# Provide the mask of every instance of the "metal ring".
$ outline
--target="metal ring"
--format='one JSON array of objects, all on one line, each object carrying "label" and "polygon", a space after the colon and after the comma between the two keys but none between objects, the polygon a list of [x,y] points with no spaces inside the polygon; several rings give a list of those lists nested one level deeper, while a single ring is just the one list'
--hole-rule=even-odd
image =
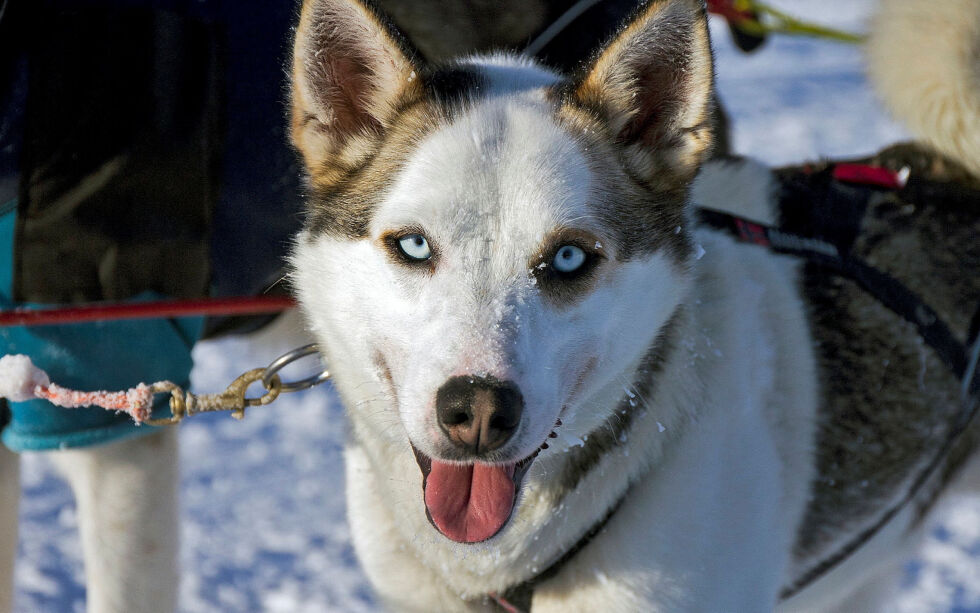
[{"label": "metal ring", "polygon": [[[268,390],[273,384],[273,377],[285,366],[299,359],[318,353],[317,344],[310,344],[285,353],[276,359],[265,368],[261,381]],[[331,378],[329,370],[325,370],[317,374],[301,380],[292,382],[282,382],[280,391],[284,393],[305,390],[320,384]]]}]

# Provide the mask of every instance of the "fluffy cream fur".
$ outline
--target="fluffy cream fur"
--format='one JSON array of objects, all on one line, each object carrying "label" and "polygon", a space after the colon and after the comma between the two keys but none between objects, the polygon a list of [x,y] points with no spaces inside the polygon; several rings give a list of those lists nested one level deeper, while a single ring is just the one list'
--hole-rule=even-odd
[{"label": "fluffy cream fur", "polygon": [[919,0],[883,0],[872,25],[867,51],[870,78],[888,107],[919,138],[962,163],[980,177],[980,3],[975,0],[944,0],[931,2]]}]

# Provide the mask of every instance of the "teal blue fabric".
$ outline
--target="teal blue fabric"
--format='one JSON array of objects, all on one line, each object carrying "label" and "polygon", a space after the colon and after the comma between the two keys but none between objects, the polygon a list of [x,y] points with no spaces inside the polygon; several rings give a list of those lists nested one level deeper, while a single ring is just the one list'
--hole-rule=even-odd
[{"label": "teal blue fabric", "polygon": [[[0,354],[26,354],[58,384],[80,390],[123,390],[142,382],[168,380],[187,387],[192,364],[190,352],[201,331],[203,318],[195,317],[175,320],[154,319],[88,323],[48,326],[0,328]],[[128,415],[95,408],[65,409],[40,400],[9,404],[9,421],[5,427],[0,414],[0,440],[10,449],[18,452],[89,446],[152,433],[156,428],[144,425],[136,426]],[[13,212],[0,217],[0,307],[22,306],[40,307],[45,305],[14,305],[11,299],[10,285],[13,255]],[[154,417],[169,415],[168,395],[158,395],[154,410]],[[159,299],[158,295],[144,294],[136,300]]]},{"label": "teal blue fabric", "polygon": [[14,236],[15,230],[17,201],[16,199],[6,202],[0,202],[0,304],[8,304],[12,302],[11,297],[13,262]]}]

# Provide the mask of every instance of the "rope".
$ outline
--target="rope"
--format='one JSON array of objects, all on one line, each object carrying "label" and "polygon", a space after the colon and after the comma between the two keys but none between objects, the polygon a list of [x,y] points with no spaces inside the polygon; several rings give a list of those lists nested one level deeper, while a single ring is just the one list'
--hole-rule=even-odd
[{"label": "rope", "polygon": [[[302,358],[319,355],[317,346],[312,344],[289,351],[265,367],[252,369],[239,376],[222,392],[215,394],[194,394],[169,381],[159,381],[148,385],[143,383],[124,391],[82,391],[69,389],[51,382],[48,374],[34,365],[28,356],[13,354],[0,357],[0,399],[21,402],[39,398],[65,408],[73,408],[93,406],[129,414],[137,425],[144,423],[157,426],[178,424],[183,418],[199,413],[217,411],[231,411],[234,418],[242,419],[247,407],[269,405],[283,393],[301,391],[320,384],[331,378],[328,370],[323,370],[305,379],[284,383],[278,373],[282,368]],[[152,418],[153,396],[169,392],[171,417]],[[260,396],[248,396],[247,392],[253,383],[261,383],[264,393]]]}]

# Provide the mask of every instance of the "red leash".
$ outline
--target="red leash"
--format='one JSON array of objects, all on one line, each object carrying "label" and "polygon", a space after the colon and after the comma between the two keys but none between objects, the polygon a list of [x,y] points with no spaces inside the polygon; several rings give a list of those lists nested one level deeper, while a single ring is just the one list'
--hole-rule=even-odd
[{"label": "red leash", "polygon": [[291,297],[275,296],[238,297],[168,300],[128,303],[98,303],[41,309],[17,308],[0,312],[0,327],[17,326],[32,326],[114,320],[164,318],[210,315],[246,315],[276,313],[295,306],[295,302]]}]

